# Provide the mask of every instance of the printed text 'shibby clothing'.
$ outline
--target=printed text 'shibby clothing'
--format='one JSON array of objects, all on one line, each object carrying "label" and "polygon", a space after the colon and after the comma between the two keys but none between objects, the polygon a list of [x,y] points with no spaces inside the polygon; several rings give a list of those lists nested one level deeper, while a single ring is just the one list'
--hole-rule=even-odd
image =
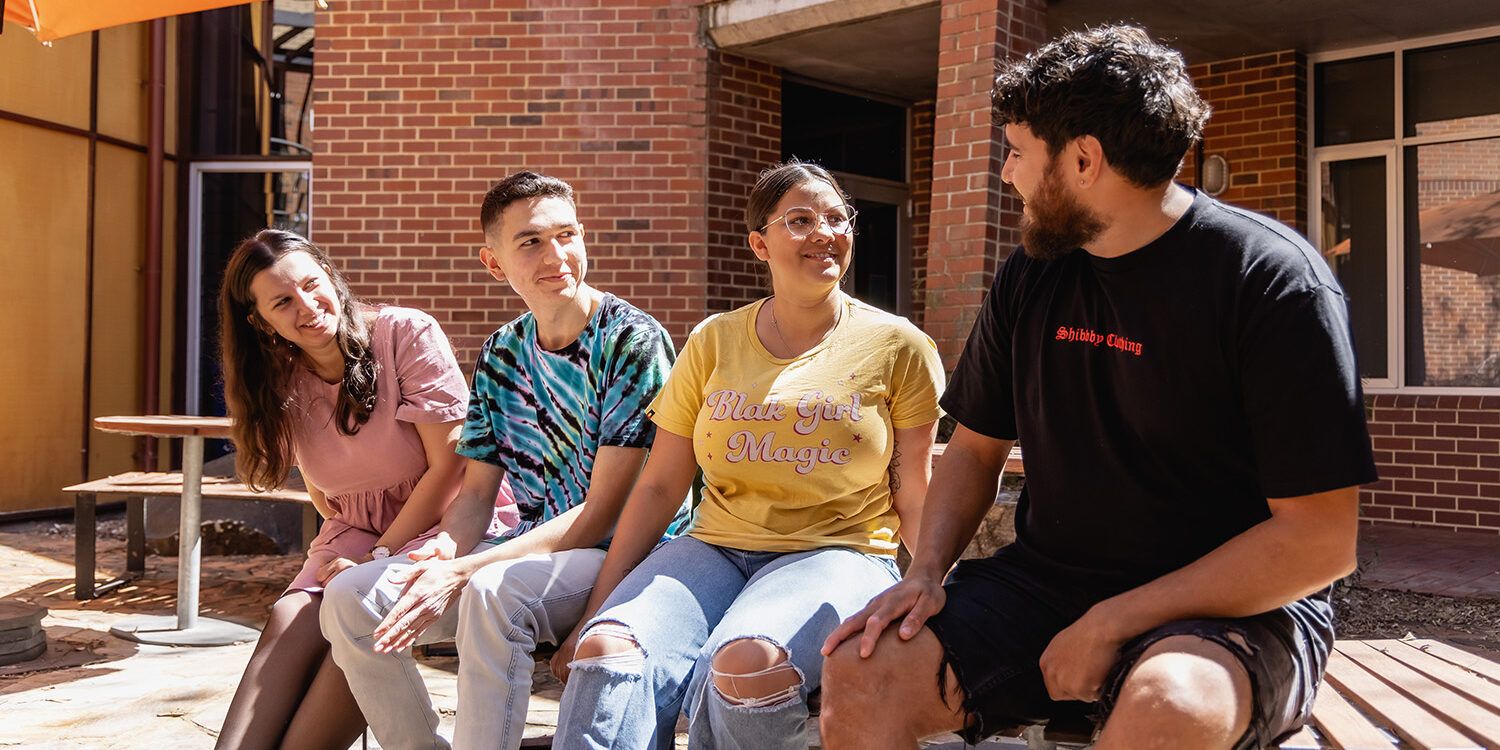
[{"label": "printed text 'shibby clothing'", "polygon": [[869,553],[894,554],[898,522],[891,503],[889,468],[893,460],[893,430],[929,424],[938,418],[937,396],[944,376],[934,343],[908,321],[845,296],[837,325],[824,342],[794,359],[780,359],[766,351],[753,327],[764,300],[708,319],[695,330],[652,409],[652,420],[675,434],[693,437],[696,457],[704,473],[705,486],[691,534],[709,543],[745,550],[788,552],[843,545]]},{"label": "printed text 'shibby clothing'", "polygon": [[[605,294],[589,323],[574,342],[557,351],[544,350],[537,341],[535,319],[529,311],[500,329],[485,343],[476,366],[473,392],[458,449],[461,455],[501,467],[509,481],[522,520],[502,538],[516,537],[585,501],[597,449],[602,446],[648,448],[655,433],[644,408],[656,394],[671,367],[675,349],[657,320],[613,295]],[[683,512],[673,526],[681,525],[687,514]]]}]

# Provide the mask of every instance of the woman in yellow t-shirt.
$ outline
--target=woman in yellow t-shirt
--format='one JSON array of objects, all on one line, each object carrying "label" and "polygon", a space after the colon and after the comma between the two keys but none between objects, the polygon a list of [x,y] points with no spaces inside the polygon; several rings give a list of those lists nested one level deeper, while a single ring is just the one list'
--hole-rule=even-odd
[{"label": "woman in yellow t-shirt", "polygon": [[[557,747],[671,747],[678,712],[687,709],[693,747],[806,748],[807,696],[819,687],[822,641],[837,625],[898,579],[894,558],[899,536],[912,544],[928,482],[943,371],[933,341],[904,318],[880,311],[841,292],[840,283],[853,257],[854,212],[834,178],[819,166],[792,161],[762,173],[747,202],[748,246],[769,267],[774,296],[706,320],[693,332],[649,414],[659,429],[644,471],[632,492],[580,625],[558,651],[553,671],[573,674],[561,705]],[[705,484],[689,534],[653,549],[701,466]]]}]

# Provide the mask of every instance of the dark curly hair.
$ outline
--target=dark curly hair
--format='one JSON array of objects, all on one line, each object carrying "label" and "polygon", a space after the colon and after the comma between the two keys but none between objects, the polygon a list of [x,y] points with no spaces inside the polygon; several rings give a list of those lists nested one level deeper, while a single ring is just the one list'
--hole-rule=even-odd
[{"label": "dark curly hair", "polygon": [[1185,154],[1200,138],[1211,111],[1193,86],[1181,54],[1153,40],[1143,28],[1129,25],[1109,25],[1068,33],[1021,59],[999,63],[992,93],[992,110],[996,125],[1022,124],[1048,145],[1049,156],[1055,156],[1069,141],[1088,134],[1098,138],[1110,167],[1133,183],[1146,188],[1162,184],[1176,176]]}]

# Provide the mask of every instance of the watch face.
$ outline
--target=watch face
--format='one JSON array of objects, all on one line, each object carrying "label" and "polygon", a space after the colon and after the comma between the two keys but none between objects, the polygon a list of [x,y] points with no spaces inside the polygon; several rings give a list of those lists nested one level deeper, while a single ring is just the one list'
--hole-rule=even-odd
[{"label": "watch face", "polygon": [[389,549],[385,546],[376,546],[371,551],[371,555],[373,559],[381,559],[389,557],[390,553]]}]

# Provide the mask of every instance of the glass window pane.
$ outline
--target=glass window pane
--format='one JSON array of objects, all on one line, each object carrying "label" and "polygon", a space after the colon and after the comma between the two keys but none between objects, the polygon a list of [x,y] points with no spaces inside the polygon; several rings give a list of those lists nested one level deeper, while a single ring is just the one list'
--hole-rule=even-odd
[{"label": "glass window pane", "polygon": [[1411,51],[1404,57],[1404,133],[1408,136],[1471,132],[1482,130],[1500,129],[1500,64],[1500,38]]},{"label": "glass window pane", "polygon": [[901,182],[906,181],[906,108],[792,81],[784,81],[782,87],[782,158],[796,157],[817,162],[830,170],[869,176]]},{"label": "glass window pane", "polygon": [[1394,104],[1394,58],[1390,53],[1377,56],[1319,64],[1315,68],[1314,94],[1316,127],[1315,142],[1319,146],[1388,139],[1394,136],[1395,123]]},{"label": "glass window pane", "polygon": [[1405,206],[1406,352],[1407,384],[1433,386],[1500,386],[1500,138],[1493,138],[1406,148]]},{"label": "glass window pane", "polygon": [[1321,170],[1322,202],[1320,211],[1322,254],[1337,275],[1349,305],[1356,353],[1362,378],[1388,378],[1387,280],[1388,276],[1386,161],[1384,156],[1323,163]]}]

